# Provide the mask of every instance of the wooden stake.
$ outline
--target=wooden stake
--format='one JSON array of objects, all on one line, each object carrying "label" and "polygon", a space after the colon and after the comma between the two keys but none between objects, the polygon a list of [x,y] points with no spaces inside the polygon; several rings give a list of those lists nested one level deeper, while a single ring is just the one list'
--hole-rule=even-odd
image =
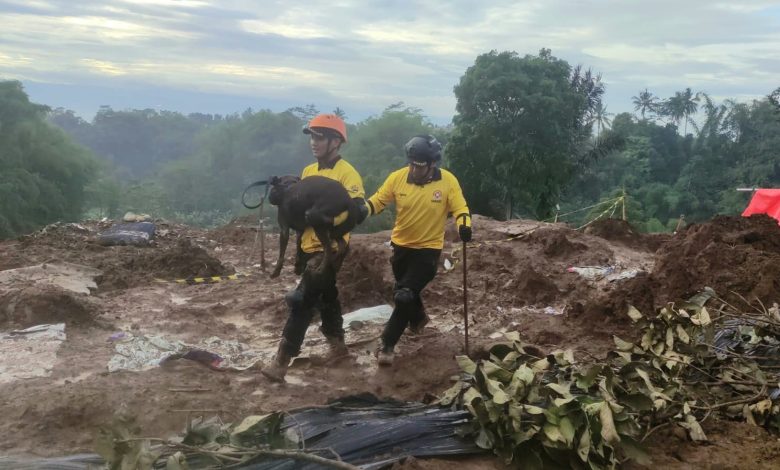
[{"label": "wooden stake", "polygon": [[625,186],[623,189],[622,208],[622,218],[625,222],[627,220],[626,207],[626,197]]},{"label": "wooden stake", "polygon": [[676,227],[674,233],[677,233],[682,227],[683,226],[685,217],[684,214],[681,214],[678,220],[677,226]]}]

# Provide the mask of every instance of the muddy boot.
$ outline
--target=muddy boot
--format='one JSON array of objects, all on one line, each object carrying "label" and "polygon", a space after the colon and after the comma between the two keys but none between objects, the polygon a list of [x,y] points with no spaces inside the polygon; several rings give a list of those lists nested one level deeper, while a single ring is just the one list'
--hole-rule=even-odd
[{"label": "muddy boot", "polygon": [[327,341],[329,349],[328,356],[327,358],[332,361],[344,358],[349,356],[350,354],[343,337],[326,336]]},{"label": "muddy boot", "polygon": [[381,346],[376,353],[378,361],[378,366],[392,366],[394,359],[394,347]]},{"label": "muddy boot", "polygon": [[262,369],[261,372],[265,377],[274,382],[284,382],[284,378],[288,369],[289,363],[292,358],[284,349],[285,342],[282,340],[276,355],[270,365]]},{"label": "muddy boot", "polygon": [[426,325],[429,323],[430,319],[424,311],[422,320],[418,323],[414,325],[410,324],[408,328],[410,332],[415,335],[418,335],[422,333]]}]

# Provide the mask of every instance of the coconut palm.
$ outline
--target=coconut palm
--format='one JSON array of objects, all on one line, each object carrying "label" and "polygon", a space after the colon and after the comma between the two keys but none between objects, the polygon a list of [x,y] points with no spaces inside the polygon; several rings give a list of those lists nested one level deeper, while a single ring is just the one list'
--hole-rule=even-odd
[{"label": "coconut palm", "polygon": [[631,97],[635,106],[635,111],[639,111],[643,120],[645,119],[645,112],[657,112],[659,107],[660,99],[651,92],[646,89],[644,91],[640,91],[638,96]]},{"label": "coconut palm", "polygon": [[600,100],[595,106],[590,116],[590,122],[596,124],[597,128],[597,139],[599,136],[602,128],[607,128],[611,125],[611,121],[610,117],[615,115],[612,113],[607,112],[607,108]]},{"label": "coconut palm", "polygon": [[687,125],[690,120],[690,116],[698,111],[698,102],[700,98],[700,93],[693,94],[691,88],[687,88],[681,92],[675,92],[675,96],[671,97],[663,103],[663,113],[668,116],[679,126],[679,121],[684,120],[684,135],[687,135]]}]

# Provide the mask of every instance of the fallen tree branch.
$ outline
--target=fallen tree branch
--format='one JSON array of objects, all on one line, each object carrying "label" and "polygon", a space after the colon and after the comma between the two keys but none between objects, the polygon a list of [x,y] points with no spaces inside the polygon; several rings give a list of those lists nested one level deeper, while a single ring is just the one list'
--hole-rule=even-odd
[{"label": "fallen tree branch", "polygon": [[734,401],[717,404],[710,406],[705,406],[705,407],[693,405],[690,406],[692,409],[705,410],[711,411],[731,406],[740,404],[751,403],[757,400],[766,393],[767,389],[766,385],[763,385],[759,393],[751,397]]}]

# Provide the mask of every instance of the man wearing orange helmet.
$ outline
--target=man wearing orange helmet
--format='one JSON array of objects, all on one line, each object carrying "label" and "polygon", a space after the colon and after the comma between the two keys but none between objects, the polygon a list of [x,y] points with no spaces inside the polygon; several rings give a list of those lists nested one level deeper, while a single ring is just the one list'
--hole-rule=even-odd
[{"label": "man wearing orange helmet", "polygon": [[[300,249],[296,255],[295,274],[303,274],[297,287],[286,295],[285,299],[290,311],[277,353],[271,365],[263,369],[262,373],[271,380],[280,382],[284,380],[290,360],[299,354],[306,332],[311,322],[315,308],[319,310],[322,323],[320,329],[328,341],[332,358],[347,356],[348,351],[344,341],[343,319],[336,284],[336,275],[342,263],[338,262],[315,282],[309,272],[316,271],[321,262],[324,248],[310,226],[301,234]],[[367,214],[364,198],[365,194],[361,177],[352,165],[340,157],[340,148],[347,140],[346,126],[343,120],[335,114],[320,114],[310,120],[303,133],[309,135],[311,150],[317,161],[305,167],[301,175],[302,179],[315,175],[327,177],[340,182],[356,203],[361,212],[358,223],[362,222]],[[345,242],[349,242],[349,233],[344,238]]]}]

